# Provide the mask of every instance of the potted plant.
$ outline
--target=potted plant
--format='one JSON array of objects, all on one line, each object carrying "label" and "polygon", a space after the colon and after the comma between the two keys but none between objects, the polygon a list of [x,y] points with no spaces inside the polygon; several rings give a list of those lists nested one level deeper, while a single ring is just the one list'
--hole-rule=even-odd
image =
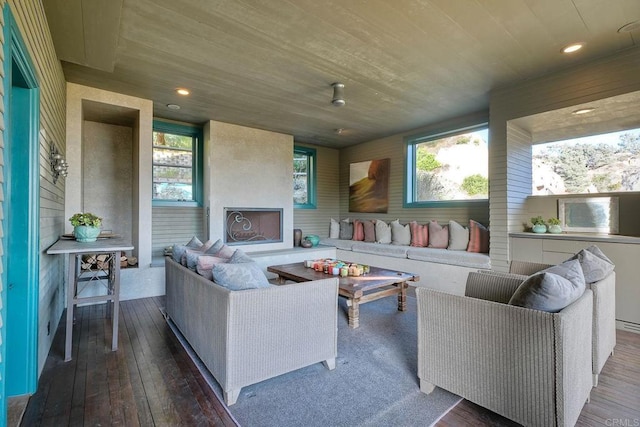
[{"label": "potted plant", "polygon": [[548,232],[551,233],[558,234],[562,232],[562,229],[560,225],[560,221],[558,218],[552,217],[547,220],[548,226]]},{"label": "potted plant", "polygon": [[92,213],[84,213],[80,212],[73,215],[69,220],[74,229],[74,235],[77,241],[82,242],[92,242],[96,240],[100,233],[100,229],[102,221],[102,218]]},{"label": "potted plant", "polygon": [[547,227],[545,222],[542,216],[531,217],[531,221],[533,225],[532,230],[535,233],[544,233],[547,231]]}]

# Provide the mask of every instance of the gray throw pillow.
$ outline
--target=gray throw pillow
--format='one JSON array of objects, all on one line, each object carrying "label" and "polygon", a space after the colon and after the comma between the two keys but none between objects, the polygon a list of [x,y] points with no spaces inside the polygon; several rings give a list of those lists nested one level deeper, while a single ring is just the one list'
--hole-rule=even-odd
[{"label": "gray throw pillow", "polygon": [[228,261],[229,263],[234,264],[253,262],[255,261],[248,255],[243,251],[241,249],[237,249]]},{"label": "gray throw pillow", "polygon": [[181,263],[183,255],[185,254],[187,249],[190,249],[185,245],[173,245],[172,256],[173,260],[178,263]]},{"label": "gray throw pillow", "polygon": [[447,249],[452,250],[466,251],[469,243],[469,229],[450,219],[449,224],[449,238],[448,245]]},{"label": "gray throw pillow", "polygon": [[208,255],[213,255],[220,251],[220,250],[224,245],[223,241],[219,239],[203,252]]},{"label": "gray throw pillow", "polygon": [[586,283],[591,284],[601,280],[608,276],[613,271],[615,267],[611,260],[602,253],[600,249],[595,246],[590,247],[582,250],[569,259],[572,260],[578,260],[583,270]]},{"label": "gray throw pillow", "polygon": [[508,304],[549,312],[558,312],[577,300],[584,293],[586,286],[579,262],[575,260],[570,260],[537,273],[530,276],[517,288]]},{"label": "gray throw pillow", "polygon": [[353,236],[353,224],[348,220],[350,219],[345,219],[340,221],[339,228],[339,238],[345,240],[351,240]]},{"label": "gray throw pillow", "polygon": [[198,258],[204,254],[203,252],[195,249],[187,249],[182,258],[186,261],[182,264],[193,271],[196,271],[197,264],[198,262]]},{"label": "gray throw pillow", "polygon": [[400,224],[399,220],[395,220],[390,223],[392,240],[391,243],[395,245],[404,245],[408,246],[411,242],[411,237],[410,228],[409,224],[405,225]]},{"label": "gray throw pillow", "polygon": [[192,248],[198,248],[202,247],[203,243],[195,236],[193,236],[190,241],[186,244],[187,247]]},{"label": "gray throw pillow", "polygon": [[272,286],[268,281],[266,277],[258,265],[254,262],[248,263],[233,264],[225,263],[220,263],[213,265],[212,274],[214,282],[231,290],[241,290],[261,288],[266,288]]}]

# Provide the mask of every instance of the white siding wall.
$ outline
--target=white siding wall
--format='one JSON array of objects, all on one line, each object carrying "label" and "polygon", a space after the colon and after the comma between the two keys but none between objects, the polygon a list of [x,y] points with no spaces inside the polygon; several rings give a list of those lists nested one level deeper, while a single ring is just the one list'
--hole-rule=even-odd
[{"label": "white siding wall", "polygon": [[194,236],[198,237],[204,243],[207,239],[205,224],[206,226],[202,207],[167,207],[157,206],[152,208],[152,256],[155,264],[164,265],[163,252],[164,248],[177,243],[181,244],[185,244]]},{"label": "white siding wall", "polygon": [[[30,0],[9,0],[9,4],[35,67],[40,93],[40,249],[40,287],[38,356],[39,360],[39,373],[42,369],[64,306],[63,269],[64,265],[62,257],[44,255],[45,250],[64,232],[64,207],[65,179],[60,179],[54,185],[49,165],[49,142],[53,141],[64,156],[66,146],[65,137],[65,113],[66,91],[64,77],[61,66],[56,56],[51,36],[47,24],[42,2]],[[50,321],[51,334],[47,334],[47,325]],[[70,164],[71,168],[80,166]]]},{"label": "white siding wall", "polygon": [[492,91],[490,103],[490,195],[491,251],[492,268],[505,269],[509,258],[508,235],[509,231],[522,231],[520,221],[529,217],[529,212],[523,209],[523,197],[531,192],[530,174],[531,176],[530,154],[525,147],[529,138],[523,130],[509,124],[510,120],[567,107],[640,90],[640,48],[633,48],[589,63],[575,66],[557,73]]},{"label": "white siding wall", "polygon": [[322,237],[328,236],[330,218],[339,218],[339,184],[340,180],[339,173],[339,151],[335,149],[321,147],[300,143],[294,144],[316,149],[317,183],[317,200],[316,209],[294,209],[294,228],[302,229],[303,235],[316,234]]}]

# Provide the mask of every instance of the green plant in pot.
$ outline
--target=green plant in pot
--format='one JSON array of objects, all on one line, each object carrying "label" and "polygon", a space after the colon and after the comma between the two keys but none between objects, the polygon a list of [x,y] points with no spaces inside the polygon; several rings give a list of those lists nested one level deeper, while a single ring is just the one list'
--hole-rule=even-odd
[{"label": "green plant in pot", "polygon": [[548,228],[548,232],[551,233],[557,234],[562,233],[562,229],[560,225],[560,221],[558,218],[552,217],[547,220]]},{"label": "green plant in pot", "polygon": [[547,229],[546,223],[545,222],[542,216],[531,217],[531,222],[533,225],[531,230],[535,233],[546,233]]},{"label": "green plant in pot", "polygon": [[92,213],[84,213],[80,212],[73,215],[69,220],[74,229],[74,235],[77,241],[82,242],[91,242],[96,241],[101,229],[102,218]]}]

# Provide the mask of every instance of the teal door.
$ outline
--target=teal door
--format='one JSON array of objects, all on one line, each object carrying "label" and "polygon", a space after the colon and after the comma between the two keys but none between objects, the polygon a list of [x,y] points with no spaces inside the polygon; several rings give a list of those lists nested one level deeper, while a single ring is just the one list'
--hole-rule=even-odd
[{"label": "teal door", "polygon": [[31,394],[35,391],[37,383],[37,369],[39,274],[38,268],[39,246],[39,92],[32,65],[7,5],[5,7],[5,81],[5,134],[4,158],[3,247],[3,278],[6,306],[5,340],[2,347],[4,355],[4,396]]}]

